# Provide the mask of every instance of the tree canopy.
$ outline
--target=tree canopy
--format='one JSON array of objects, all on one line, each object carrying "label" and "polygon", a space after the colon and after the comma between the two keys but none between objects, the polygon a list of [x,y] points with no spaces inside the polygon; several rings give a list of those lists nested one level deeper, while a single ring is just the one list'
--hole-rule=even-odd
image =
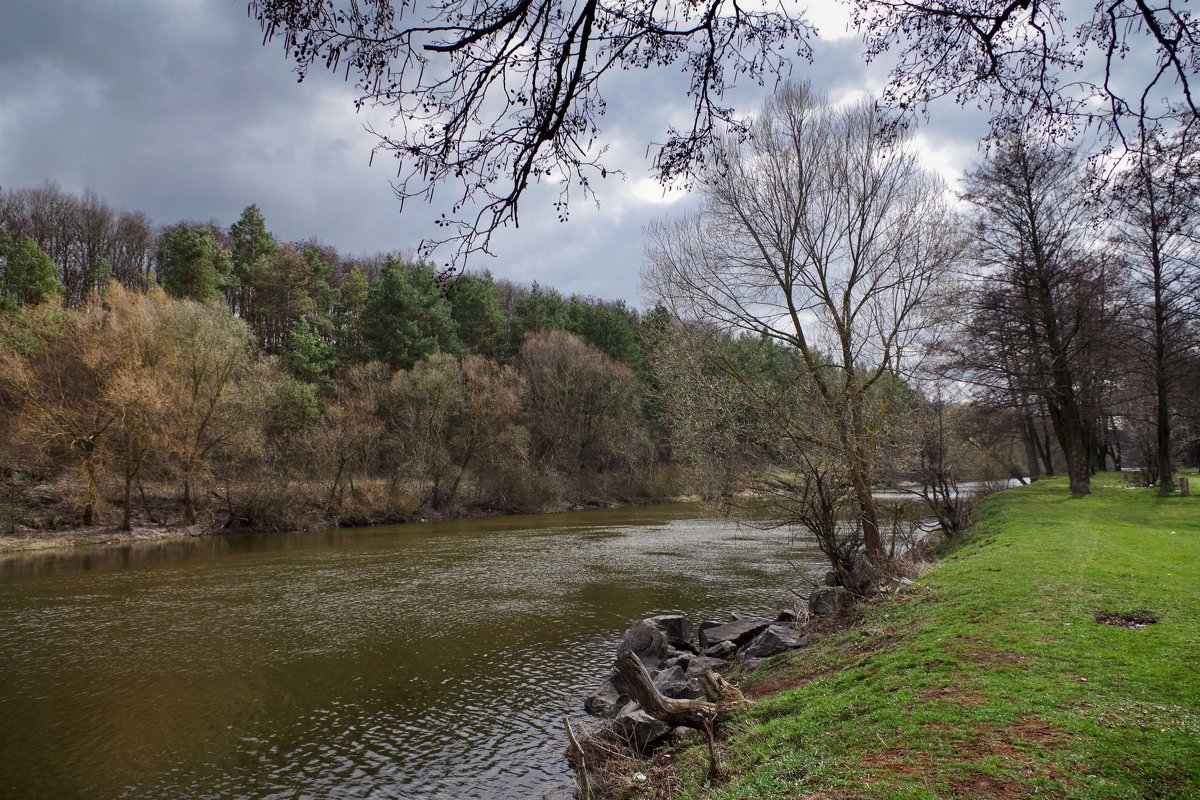
[{"label": "tree canopy", "polygon": [[[692,112],[688,124],[668,129],[653,150],[653,171],[664,184],[687,179],[716,155],[715,144],[722,135],[748,136],[751,125],[724,98],[735,83],[776,81],[790,69],[793,57],[811,58],[816,29],[796,6],[751,6],[731,0],[659,3],[652,0],[435,0],[420,5],[383,0],[250,0],[248,7],[268,41],[280,40],[302,79],[314,65],[341,72],[359,90],[358,106],[379,105],[394,112],[392,129],[379,133],[378,149],[398,159],[400,199],[431,198],[437,186],[453,184],[456,199],[451,214],[437,220],[443,234],[422,243],[425,255],[440,243],[456,242],[459,255],[486,249],[496,228],[518,222],[518,203],[531,182],[552,181],[562,186],[555,209],[564,220],[572,198],[594,198],[593,181],[609,174],[600,122],[608,107],[602,89],[611,72],[675,67],[687,74]],[[1117,0],[1092,6],[1049,0],[846,0],[856,24],[865,34],[865,58],[895,58],[883,99],[908,118],[942,97],[991,109],[995,133],[1033,125],[1055,136],[1069,137],[1086,127],[1127,144],[1141,141],[1130,133],[1147,127],[1191,125],[1200,115],[1192,92],[1200,60],[1200,25],[1179,0]]]}]

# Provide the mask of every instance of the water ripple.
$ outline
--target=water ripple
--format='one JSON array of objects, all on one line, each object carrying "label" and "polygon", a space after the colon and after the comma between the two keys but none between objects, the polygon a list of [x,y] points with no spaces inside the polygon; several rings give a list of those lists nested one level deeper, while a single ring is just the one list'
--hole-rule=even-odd
[{"label": "water ripple", "polygon": [[784,533],[739,529],[727,520],[705,518],[698,507],[675,506],[289,535],[239,536],[0,560],[0,796],[31,798],[527,798],[568,796],[571,783],[562,754],[561,718],[579,714],[580,699],[608,673],[615,640],[630,619],[672,611],[711,616],[767,609],[797,580],[788,559],[818,567],[816,550],[790,546]]}]

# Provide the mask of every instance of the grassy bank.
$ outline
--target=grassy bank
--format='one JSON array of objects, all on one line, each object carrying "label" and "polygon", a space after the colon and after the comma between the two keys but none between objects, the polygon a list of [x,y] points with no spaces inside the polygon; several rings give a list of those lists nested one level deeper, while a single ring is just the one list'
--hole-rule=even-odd
[{"label": "grassy bank", "polygon": [[[1069,500],[1062,481],[1049,481],[997,495],[981,511],[971,540],[918,582],[912,594],[871,607],[860,624],[757,672],[747,684],[758,699],[752,710],[731,724],[725,754],[731,777],[704,787],[702,747],[661,760],[645,785],[645,793],[688,798],[1008,798],[1040,796],[1082,798],[1200,798],[1200,497],[1159,499],[1149,490],[1122,489],[1114,477],[1102,476],[1091,498]],[[1153,611],[1160,623],[1134,629],[1095,622],[1094,612]]]}]

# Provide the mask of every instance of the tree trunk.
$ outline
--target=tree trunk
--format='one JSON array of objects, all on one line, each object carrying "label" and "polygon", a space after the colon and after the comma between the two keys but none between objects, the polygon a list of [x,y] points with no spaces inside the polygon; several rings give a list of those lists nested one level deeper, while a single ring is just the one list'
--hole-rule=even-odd
[{"label": "tree trunk", "polygon": [[127,470],[125,477],[124,496],[123,503],[124,507],[123,514],[122,530],[127,531],[132,531],[132,496],[133,474]]},{"label": "tree trunk", "polygon": [[99,493],[94,463],[90,451],[84,461],[84,470],[87,482],[87,490],[88,494],[82,516],[82,524],[87,527],[95,524]]},{"label": "tree trunk", "polygon": [[195,520],[195,514],[190,475],[185,475],[183,479],[183,500],[185,521],[189,524],[194,524]]},{"label": "tree trunk", "polygon": [[1046,427],[1044,417],[1043,419],[1041,436],[1038,440],[1039,451],[1042,461],[1044,474],[1048,477],[1053,477],[1057,474],[1054,465],[1053,450],[1051,440],[1051,433]]},{"label": "tree trunk", "polygon": [[721,775],[722,768],[715,751],[713,729],[720,707],[717,703],[704,701],[668,698],[660,693],[640,659],[630,650],[617,659],[615,666],[617,672],[624,680],[631,696],[646,714],[674,726],[684,726],[704,732],[709,750],[710,761],[709,776]]},{"label": "tree trunk", "polygon": [[1027,412],[1021,411],[1023,435],[1022,436],[1029,479],[1030,483],[1036,482],[1040,477],[1040,469],[1037,436],[1037,432]]}]

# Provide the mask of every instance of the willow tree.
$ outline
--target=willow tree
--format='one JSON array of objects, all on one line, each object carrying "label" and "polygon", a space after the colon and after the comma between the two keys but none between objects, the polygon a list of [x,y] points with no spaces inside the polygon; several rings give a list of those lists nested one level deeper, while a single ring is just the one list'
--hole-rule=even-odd
[{"label": "willow tree", "polygon": [[836,475],[857,507],[866,553],[874,565],[886,560],[875,490],[882,446],[892,441],[897,399],[906,393],[905,379],[920,356],[922,333],[931,322],[931,296],[959,250],[941,182],[923,169],[908,143],[885,130],[887,122],[869,101],[836,108],[803,84],[787,86],[765,105],[748,139],[726,141],[718,161],[702,175],[703,206],[691,215],[650,227],[646,284],[680,319],[763,335],[799,352],[806,372],[807,414],[782,421],[776,435],[791,446],[797,466]]}]

